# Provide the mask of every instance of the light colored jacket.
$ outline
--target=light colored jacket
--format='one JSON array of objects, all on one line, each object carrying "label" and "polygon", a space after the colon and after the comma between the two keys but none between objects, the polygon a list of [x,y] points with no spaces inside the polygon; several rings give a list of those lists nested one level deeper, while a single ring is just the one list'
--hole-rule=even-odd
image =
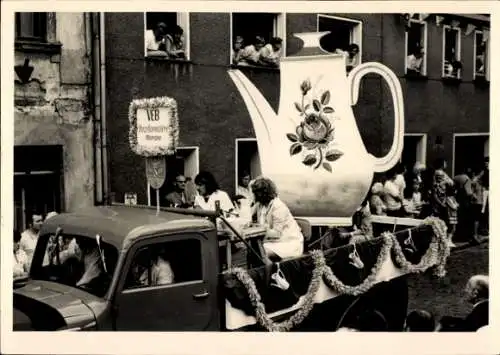
[{"label": "light colored jacket", "polygon": [[299,226],[285,203],[276,197],[266,207],[257,202],[254,206],[254,212],[257,216],[257,220],[259,224],[265,225],[268,229],[264,243],[264,248],[269,251],[273,252],[282,258],[297,257],[301,256],[303,252],[303,236]]}]

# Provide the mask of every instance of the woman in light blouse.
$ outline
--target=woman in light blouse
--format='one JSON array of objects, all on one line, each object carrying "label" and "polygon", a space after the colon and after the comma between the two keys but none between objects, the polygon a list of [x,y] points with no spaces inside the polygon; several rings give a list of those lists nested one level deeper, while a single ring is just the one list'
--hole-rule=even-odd
[{"label": "woman in light blouse", "polygon": [[303,252],[303,236],[300,228],[287,206],[278,196],[276,187],[273,181],[267,178],[260,177],[252,182],[251,187],[255,200],[254,210],[253,211],[258,223],[266,227],[266,235],[264,241],[264,248],[268,257],[272,260],[301,256]]}]

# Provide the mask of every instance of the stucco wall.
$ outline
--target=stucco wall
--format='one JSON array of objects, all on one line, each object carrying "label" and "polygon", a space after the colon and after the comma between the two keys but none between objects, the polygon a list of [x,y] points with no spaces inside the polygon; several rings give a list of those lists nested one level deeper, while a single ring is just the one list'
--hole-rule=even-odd
[{"label": "stucco wall", "polygon": [[15,51],[15,64],[22,64],[25,58],[30,58],[30,65],[34,67],[30,82],[22,85],[17,79],[15,86],[15,122],[14,129],[15,145],[63,145],[64,188],[65,196],[64,206],[67,211],[94,204],[94,180],[92,114],[89,104],[90,76],[90,58],[87,54],[84,13],[56,13],[56,40],[62,43],[60,54],[31,53]]}]

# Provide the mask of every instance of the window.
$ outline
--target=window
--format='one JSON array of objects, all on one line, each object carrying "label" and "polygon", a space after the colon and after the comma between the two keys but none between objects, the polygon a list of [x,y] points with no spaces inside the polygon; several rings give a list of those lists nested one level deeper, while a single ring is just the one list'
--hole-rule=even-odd
[{"label": "window", "polygon": [[46,215],[49,211],[57,211],[59,212],[63,210],[64,191],[63,187],[64,183],[63,168],[63,147],[59,145],[52,146],[18,146],[14,147],[14,228],[22,232],[26,227],[33,213]]},{"label": "window", "polygon": [[410,25],[407,29],[405,37],[406,37],[406,46],[405,69],[407,75],[426,75],[427,63],[427,23],[419,18],[412,18],[409,23]]},{"label": "window", "polygon": [[326,15],[318,15],[317,24],[318,32],[328,31],[331,33],[322,37],[320,44],[325,51],[332,53],[339,53],[343,52],[349,55],[347,59],[347,63],[348,67],[353,67],[361,63],[362,49],[362,22],[355,20]]},{"label": "window", "polygon": [[[194,191],[192,191],[195,178],[199,171],[199,147],[178,147],[175,156],[165,156],[167,167],[167,175],[164,183],[159,192],[160,198],[160,205],[166,206],[166,199],[167,194],[173,191],[175,179],[178,174],[183,174],[188,182],[186,185],[186,195],[189,201],[194,198]],[[152,205],[156,206],[156,191],[149,186],[149,183],[147,187],[148,191],[148,205]]]},{"label": "window", "polygon": [[445,25],[443,28],[443,71],[442,76],[448,78],[460,78],[462,66],[460,61],[461,43],[460,39],[461,35],[461,31],[460,28],[452,27]]},{"label": "window", "polygon": [[202,253],[202,245],[200,240],[195,238],[184,239],[152,244],[141,248],[134,254],[127,277],[125,289],[133,289],[147,287],[151,287],[182,283],[203,280]]},{"label": "window", "polygon": [[44,42],[47,38],[47,13],[41,12],[16,12],[15,15],[15,27],[16,39],[24,40],[39,41]]},{"label": "window", "polygon": [[285,14],[279,13],[232,13],[231,18],[231,38],[232,38],[230,63],[234,65],[255,66],[276,68],[279,67],[279,59],[283,56],[286,51],[284,38],[285,34]]},{"label": "window", "polygon": [[165,58],[175,60],[189,60],[190,41],[189,36],[189,13],[171,12],[152,12],[150,13],[145,13],[145,56],[151,57]]},{"label": "window", "polygon": [[257,177],[261,175],[261,169],[260,160],[257,142],[256,138],[236,138],[235,155],[235,162],[236,166],[235,173],[236,173],[235,180],[235,189],[237,188],[240,180],[244,174],[250,174],[251,179],[255,179]]},{"label": "window", "polygon": [[484,78],[489,79],[489,50],[489,43],[488,36],[484,32],[480,31],[475,31],[474,38],[474,78]]}]

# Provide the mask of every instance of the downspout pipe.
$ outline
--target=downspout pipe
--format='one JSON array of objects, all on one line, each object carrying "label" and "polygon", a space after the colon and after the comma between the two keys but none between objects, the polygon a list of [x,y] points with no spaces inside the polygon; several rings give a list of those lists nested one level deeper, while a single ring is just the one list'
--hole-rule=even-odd
[{"label": "downspout pipe", "polygon": [[105,41],[105,12],[99,12],[99,21],[100,49],[100,91],[101,113],[101,152],[102,166],[103,194],[104,200],[108,205],[112,202],[110,197],[109,190],[108,162],[107,139],[106,102],[106,64]]},{"label": "downspout pipe", "polygon": [[86,17],[88,20],[91,34],[92,62],[92,69],[91,73],[92,83],[92,98],[94,118],[93,125],[94,135],[93,139],[94,147],[94,172],[95,176],[94,201],[95,205],[103,205],[103,173],[102,156],[101,141],[102,131],[101,127],[102,123],[101,116],[102,116],[101,105],[100,71],[100,47],[99,20],[97,13],[86,13]]}]

